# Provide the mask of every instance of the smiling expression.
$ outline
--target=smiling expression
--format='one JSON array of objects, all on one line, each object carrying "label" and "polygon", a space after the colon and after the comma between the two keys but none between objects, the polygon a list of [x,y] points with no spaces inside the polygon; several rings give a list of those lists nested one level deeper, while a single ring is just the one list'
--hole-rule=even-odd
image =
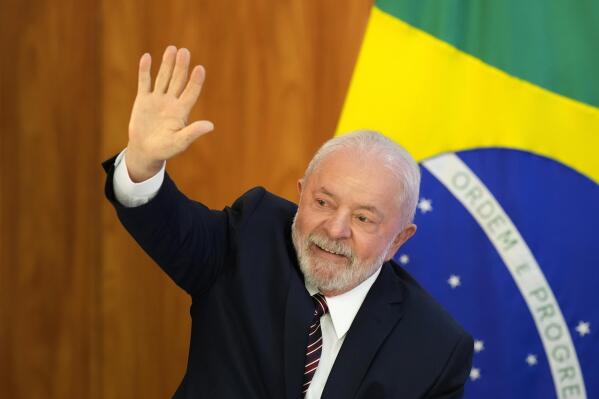
[{"label": "smiling expression", "polygon": [[403,227],[401,209],[398,199],[398,191],[402,187],[397,176],[388,169],[374,153],[366,153],[351,149],[342,149],[327,156],[310,175],[298,182],[300,200],[292,231],[293,239],[301,269],[307,282],[320,289],[322,293],[329,296],[338,295],[355,287],[374,273],[385,261],[390,259],[401,245],[414,234],[416,228],[413,224]]}]

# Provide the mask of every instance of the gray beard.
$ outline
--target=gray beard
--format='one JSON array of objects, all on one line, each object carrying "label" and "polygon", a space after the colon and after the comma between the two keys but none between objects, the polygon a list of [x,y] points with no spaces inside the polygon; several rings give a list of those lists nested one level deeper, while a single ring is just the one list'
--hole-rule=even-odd
[{"label": "gray beard", "polygon": [[[345,244],[338,241],[334,241],[325,236],[312,233],[302,237],[298,231],[296,225],[297,213],[292,224],[292,240],[296,251],[298,262],[306,283],[322,291],[346,291],[358,285],[372,275],[385,261],[386,255],[393,242],[390,242],[380,256],[371,263],[362,263],[353,253],[350,247]],[[312,244],[317,245],[324,248],[344,255],[348,260],[348,266],[342,266],[324,261],[325,260],[315,258],[310,252],[309,246]]]}]

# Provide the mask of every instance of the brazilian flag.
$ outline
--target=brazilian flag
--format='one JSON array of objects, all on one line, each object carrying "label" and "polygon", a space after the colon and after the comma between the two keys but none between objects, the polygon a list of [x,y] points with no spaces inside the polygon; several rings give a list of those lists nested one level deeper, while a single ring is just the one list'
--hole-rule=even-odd
[{"label": "brazilian flag", "polygon": [[407,148],[421,164],[422,188],[416,218],[419,233],[394,256],[475,336],[473,366],[466,389],[466,398],[599,398],[599,0],[378,0],[373,8],[338,127],[339,133],[364,127],[381,131]]}]

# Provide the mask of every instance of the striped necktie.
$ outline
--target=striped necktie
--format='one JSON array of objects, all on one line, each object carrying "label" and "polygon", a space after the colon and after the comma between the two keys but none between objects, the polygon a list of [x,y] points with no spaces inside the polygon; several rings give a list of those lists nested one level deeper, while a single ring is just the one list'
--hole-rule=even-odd
[{"label": "striped necktie", "polygon": [[304,397],[309,387],[318,366],[322,349],[322,334],[320,326],[320,318],[329,311],[325,298],[322,294],[318,293],[312,296],[315,307],[313,320],[308,330],[308,343],[306,351],[304,374],[304,382],[302,388],[302,397]]}]

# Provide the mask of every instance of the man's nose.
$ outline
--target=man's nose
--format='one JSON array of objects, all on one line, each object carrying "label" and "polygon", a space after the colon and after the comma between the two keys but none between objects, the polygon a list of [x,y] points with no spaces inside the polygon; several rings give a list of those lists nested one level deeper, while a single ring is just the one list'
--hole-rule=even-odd
[{"label": "man's nose", "polygon": [[351,228],[350,223],[351,221],[349,216],[342,213],[337,213],[334,215],[332,215],[325,225],[328,234],[331,239],[345,239],[351,237]]}]

